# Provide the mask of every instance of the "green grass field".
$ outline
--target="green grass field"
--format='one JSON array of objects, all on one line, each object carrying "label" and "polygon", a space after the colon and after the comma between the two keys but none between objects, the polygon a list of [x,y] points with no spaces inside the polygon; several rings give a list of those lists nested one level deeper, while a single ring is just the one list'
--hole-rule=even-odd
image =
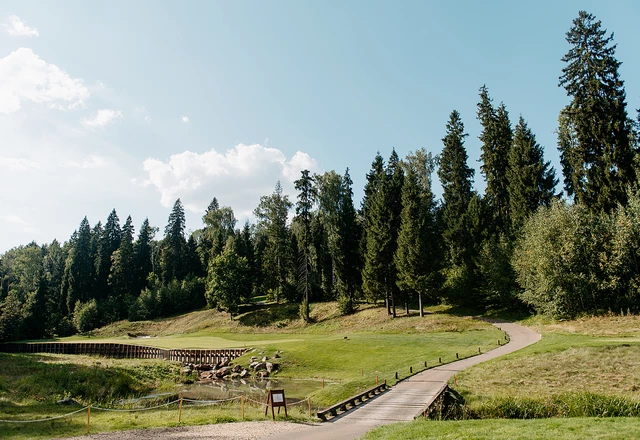
[{"label": "green grass field", "polygon": [[364,436],[363,440],[412,440],[431,439],[452,440],[554,440],[577,440],[592,439],[621,440],[633,438],[640,438],[640,418],[554,418],[553,419],[519,420],[490,419],[486,420],[442,421],[420,421],[408,423],[401,423],[385,426],[371,431]]},{"label": "green grass field", "polygon": [[[170,348],[205,348],[250,347],[254,349],[236,362],[248,365],[250,356],[271,356],[280,351],[280,370],[275,377],[287,379],[326,379],[325,389],[318,388],[309,394],[314,408],[325,407],[374,385],[377,378],[394,384],[396,371],[400,379],[408,376],[410,367],[416,372],[423,368],[425,360],[432,367],[440,356],[445,363],[454,360],[456,352],[463,357],[494,348],[502,332],[489,324],[467,317],[448,315],[438,308],[431,309],[423,319],[416,315],[391,319],[381,307],[365,306],[355,314],[345,317],[339,316],[335,303],[315,304],[312,311],[313,324],[304,324],[297,317],[297,306],[280,305],[251,308],[231,321],[228,315],[208,310],[157,321],[136,323],[122,322],[100,329],[89,335],[63,339],[97,342],[126,342]],[[178,390],[181,366],[177,363],[146,360],[117,360],[86,356],[2,354],[0,358],[0,418],[41,418],[70,411],[51,404],[56,400],[65,396],[74,398],[83,404],[113,404],[121,399],[162,391]],[[174,410],[155,410],[121,418],[97,412],[93,433],[107,430],[154,426],[174,426],[178,420]],[[0,424],[0,431],[10,436],[28,438],[82,433],[83,421],[72,420],[38,423],[31,428],[20,425]],[[183,418],[184,423],[193,424],[240,420],[240,407],[238,403],[227,408],[190,409],[193,417]],[[154,336],[150,338],[128,338],[128,333]],[[307,411],[302,411],[296,417],[304,420]],[[246,417],[262,417],[258,413]]]}]

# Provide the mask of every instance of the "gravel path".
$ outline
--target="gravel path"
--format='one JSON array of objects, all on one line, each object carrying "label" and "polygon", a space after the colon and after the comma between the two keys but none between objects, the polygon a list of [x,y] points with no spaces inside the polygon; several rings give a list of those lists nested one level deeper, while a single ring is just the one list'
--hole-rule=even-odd
[{"label": "gravel path", "polygon": [[233,440],[258,440],[265,437],[276,435],[291,434],[309,427],[307,424],[284,422],[259,421],[257,422],[243,422],[196,426],[188,426],[173,428],[162,428],[135,430],[121,431],[87,435],[69,438],[65,440],[140,440],[175,439],[185,440],[198,439]]}]

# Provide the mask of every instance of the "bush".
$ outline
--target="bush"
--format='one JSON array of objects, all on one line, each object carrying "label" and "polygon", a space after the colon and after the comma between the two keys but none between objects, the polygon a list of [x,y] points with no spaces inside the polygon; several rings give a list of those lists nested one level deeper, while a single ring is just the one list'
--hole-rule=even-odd
[{"label": "bush", "polygon": [[98,307],[95,299],[93,299],[86,303],[82,303],[78,300],[75,306],[73,316],[73,322],[77,330],[82,333],[92,330],[98,325]]}]

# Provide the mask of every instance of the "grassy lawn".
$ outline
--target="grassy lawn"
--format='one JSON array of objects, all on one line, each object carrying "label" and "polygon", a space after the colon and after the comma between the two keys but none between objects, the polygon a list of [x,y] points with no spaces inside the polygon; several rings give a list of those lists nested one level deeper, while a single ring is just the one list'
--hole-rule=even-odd
[{"label": "grassy lawn", "polygon": [[395,424],[386,426],[373,430],[362,438],[368,440],[394,440],[445,439],[505,440],[524,439],[549,440],[580,440],[592,438],[603,439],[619,439],[640,438],[640,418],[555,418],[553,419],[519,420],[489,419],[485,420],[445,421],[423,421]]},{"label": "grassy lawn", "polygon": [[600,317],[564,322],[546,322],[535,318],[526,322],[544,335],[542,340],[536,344],[509,355],[471,368],[458,375],[455,389],[463,395],[474,417],[508,417],[510,413],[517,417],[523,416],[525,410],[532,417],[545,414],[556,415],[579,414],[581,410],[586,415],[597,415],[626,414],[639,412],[640,402],[638,395],[640,388],[640,318],[635,316],[620,317]]},{"label": "grassy lawn", "polygon": [[[326,388],[316,387],[308,394],[314,407],[325,407],[374,385],[377,378],[394,385],[396,371],[400,379],[408,376],[410,367],[416,372],[424,368],[424,362],[433,367],[440,356],[443,362],[451,362],[458,352],[461,358],[492,349],[503,333],[489,324],[467,317],[451,316],[434,307],[423,319],[416,315],[391,319],[382,307],[364,306],[355,314],[345,317],[339,316],[335,303],[313,305],[311,324],[304,324],[297,318],[297,305],[271,305],[250,307],[231,321],[228,315],[208,310],[151,322],[120,322],[98,330],[89,335],[63,339],[67,341],[125,342],[171,348],[205,348],[252,347],[251,351],[236,362],[247,365],[251,356],[272,356],[280,350],[280,370],[274,378],[326,380]],[[82,403],[109,405],[121,399],[163,391],[177,391],[180,381],[181,364],[154,360],[119,360],[85,356],[0,354],[0,418],[32,419],[67,413],[71,409],[52,405],[57,399],[68,396]],[[175,426],[178,422],[176,408],[148,411],[120,417],[121,413],[103,413],[92,410],[92,432],[155,426]],[[80,434],[86,421],[86,415],[58,421],[24,425],[0,424],[0,433],[25,438]],[[193,424],[240,420],[240,405],[236,403],[227,408],[210,407],[206,409],[188,408],[182,423]],[[247,409],[247,418],[261,418],[259,411]],[[129,338],[128,333],[153,336],[149,338]],[[306,418],[306,406],[295,418]]]}]

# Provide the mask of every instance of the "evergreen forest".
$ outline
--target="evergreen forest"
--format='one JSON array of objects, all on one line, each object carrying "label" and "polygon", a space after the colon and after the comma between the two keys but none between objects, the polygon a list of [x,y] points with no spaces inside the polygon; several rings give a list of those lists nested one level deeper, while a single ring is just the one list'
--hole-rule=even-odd
[{"label": "evergreen forest", "polygon": [[[566,91],[567,105],[558,111],[557,142],[562,170],[554,170],[523,115],[513,119],[506,103],[495,101],[486,85],[478,89],[476,117],[481,126],[481,159],[478,171],[469,165],[465,147],[466,133],[462,115],[456,109],[443,116],[444,136],[436,154],[419,148],[402,158],[394,151],[373,156],[361,203],[355,201],[349,168],[314,175],[305,169],[295,182],[296,198],[290,199],[277,181],[273,193],[262,196],[254,212],[255,222],[238,223],[230,200],[213,199],[202,216],[203,226],[187,235],[183,203],[178,198],[163,229],[144,220],[136,225],[130,216],[122,220],[114,208],[103,221],[92,223],[85,216],[66,242],[28,243],[0,254],[0,341],[58,337],[86,331],[119,320],[148,320],[211,307],[233,315],[254,298],[299,304],[300,318],[309,322],[311,303],[336,300],[343,315],[353,313],[363,302],[384,304],[392,317],[441,302],[471,310],[517,310],[568,318],[589,314],[640,312],[640,210],[639,111],[629,110],[613,37],[592,14],[581,11],[566,34],[567,47],[557,85]],[[474,189],[474,179],[484,179],[487,188],[482,194]],[[440,179],[442,198],[434,196],[432,179]]]}]

